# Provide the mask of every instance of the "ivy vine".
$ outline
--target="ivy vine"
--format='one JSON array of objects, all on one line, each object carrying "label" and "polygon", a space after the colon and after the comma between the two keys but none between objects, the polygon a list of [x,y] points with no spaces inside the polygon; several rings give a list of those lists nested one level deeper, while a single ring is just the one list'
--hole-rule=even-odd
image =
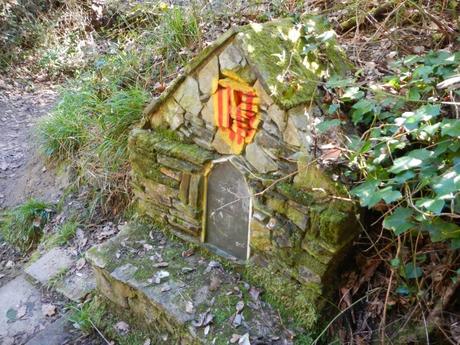
[{"label": "ivy vine", "polygon": [[391,65],[392,75],[375,85],[364,86],[351,79],[330,78],[325,87],[337,96],[329,106],[330,119],[321,125],[323,130],[338,123],[337,114],[348,112],[353,123],[362,130],[363,135],[350,138],[349,159],[350,171],[358,172],[356,177],[360,182],[350,192],[358,198],[362,206],[384,210],[383,226],[398,235],[412,231],[424,231],[429,233],[433,242],[449,241],[452,248],[460,248],[460,166],[460,108],[455,99],[460,103],[460,88],[440,88],[438,84],[460,74],[460,52],[437,51],[421,56],[409,56]]}]

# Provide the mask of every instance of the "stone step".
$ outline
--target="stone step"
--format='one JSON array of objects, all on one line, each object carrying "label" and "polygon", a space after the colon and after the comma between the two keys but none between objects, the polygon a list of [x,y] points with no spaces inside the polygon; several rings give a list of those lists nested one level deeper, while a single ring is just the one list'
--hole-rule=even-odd
[{"label": "stone step", "polygon": [[184,243],[169,239],[163,232],[138,224],[127,224],[117,236],[89,250],[86,255],[95,270],[98,290],[116,305],[121,315],[125,318],[130,314],[142,319],[141,325],[149,329],[153,328],[159,333],[168,333],[169,344],[228,344],[232,338],[234,343],[249,344],[292,344],[292,333],[285,327],[280,319],[278,311],[259,298],[260,291],[241,280],[239,274],[225,269],[219,263],[192,252]]},{"label": "stone step", "polygon": [[66,343],[71,337],[69,330],[72,326],[69,320],[69,315],[64,315],[33,336],[25,345],[61,345]]},{"label": "stone step", "polygon": [[52,249],[40,257],[40,258],[25,269],[25,273],[35,280],[43,285],[45,285],[54,277],[58,274],[70,268],[74,261],[70,254],[64,249],[57,247]]},{"label": "stone step", "polygon": [[51,322],[50,318],[43,315],[42,309],[43,305],[41,292],[35,286],[28,282],[24,275],[21,275],[0,288],[0,344],[7,345],[20,344],[24,344],[27,339],[48,326]]},{"label": "stone step", "polygon": [[40,257],[40,258],[24,270],[26,274],[35,281],[43,285],[47,285],[59,275],[64,273],[62,277],[53,283],[55,290],[74,302],[78,302],[85,298],[96,286],[95,278],[92,270],[88,267],[78,270],[69,271],[75,264],[76,260],[65,248],[55,247]]}]

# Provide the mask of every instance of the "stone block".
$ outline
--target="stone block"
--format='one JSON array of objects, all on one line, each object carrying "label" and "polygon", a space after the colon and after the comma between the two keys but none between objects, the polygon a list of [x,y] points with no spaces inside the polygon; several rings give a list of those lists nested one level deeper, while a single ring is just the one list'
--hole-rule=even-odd
[{"label": "stone block", "polygon": [[169,168],[182,171],[185,172],[193,172],[201,170],[202,169],[198,166],[192,163],[182,160],[162,155],[158,155],[157,159],[159,164],[163,165]]},{"label": "stone block", "polygon": [[210,96],[212,92],[212,84],[214,79],[219,77],[219,66],[218,57],[214,56],[199,70],[198,74],[198,78],[199,86],[200,90],[203,95]]},{"label": "stone block", "polygon": [[69,253],[65,249],[59,248],[53,248],[30,266],[26,268],[25,272],[34,279],[44,285],[57,274],[67,269],[71,266],[74,261]]},{"label": "stone block", "polygon": [[275,122],[280,132],[284,132],[286,128],[286,124],[287,116],[286,112],[280,108],[275,104],[273,104],[267,109],[267,114],[270,119]]},{"label": "stone block", "polygon": [[272,246],[271,239],[270,241],[271,234],[270,236],[270,231],[265,224],[261,222],[254,218],[253,218],[250,225],[251,227],[251,231],[250,246],[255,250],[262,253],[270,250]]},{"label": "stone block", "polygon": [[273,103],[273,99],[266,93],[265,89],[262,85],[258,79],[253,86],[256,92],[256,93],[260,99],[261,103],[261,108],[268,109]]},{"label": "stone block", "polygon": [[73,327],[69,319],[70,315],[64,315],[42,330],[35,335],[24,345],[60,345],[68,343],[72,335],[68,330]]},{"label": "stone block", "polygon": [[217,131],[211,146],[219,153],[222,154],[233,154],[233,151],[231,147],[228,143],[222,136],[220,131]]},{"label": "stone block", "polygon": [[272,135],[265,131],[258,131],[256,135],[255,136],[255,140],[254,140],[258,145],[262,146],[267,149],[273,149],[277,150],[283,147],[283,142],[278,138]]},{"label": "stone block", "polygon": [[307,229],[308,221],[308,209],[292,201],[289,201],[288,204],[286,215],[288,219],[289,219],[297,226],[302,230],[306,230]]},{"label": "stone block", "polygon": [[176,170],[169,169],[164,167],[160,167],[159,169],[161,173],[177,181],[180,181],[181,179],[181,172]]},{"label": "stone block", "polygon": [[79,302],[82,300],[96,288],[96,282],[95,277],[93,271],[88,267],[86,267],[82,270],[74,272],[70,275],[65,277],[63,281],[58,283],[56,287],[56,290],[71,300],[75,302]]},{"label": "stone block", "polygon": [[201,223],[200,219],[194,218],[189,216],[185,213],[177,210],[174,208],[170,208],[168,213],[177,218],[179,218],[185,222],[186,222],[197,228],[201,228]]},{"label": "stone block", "polygon": [[266,205],[272,210],[277,212],[281,214],[285,214],[286,212],[286,200],[275,196],[270,195],[266,195]]},{"label": "stone block", "polygon": [[222,52],[219,56],[219,63],[221,71],[226,70],[232,70],[240,68],[242,66],[244,67],[247,63],[242,54],[240,50],[233,44],[229,44]]},{"label": "stone block", "polygon": [[179,199],[182,203],[187,204],[188,202],[188,194],[191,176],[190,174],[186,173],[185,173],[182,175],[182,179],[180,184],[179,195]]},{"label": "stone block", "polygon": [[174,98],[181,107],[191,113],[197,116],[200,112],[202,108],[202,104],[200,100],[200,96],[198,82],[192,77],[189,75],[179,87],[174,94]]},{"label": "stone block", "polygon": [[300,136],[302,133],[296,127],[293,119],[289,117],[287,121],[286,127],[283,133],[283,137],[284,141],[293,146],[300,147],[302,142]]},{"label": "stone block", "polygon": [[152,125],[155,129],[157,126],[155,122],[157,122],[156,118],[160,117],[167,122],[171,130],[175,130],[179,127],[184,123],[184,109],[172,98],[165,102],[152,119]]},{"label": "stone block", "polygon": [[199,235],[201,231],[201,227],[196,225],[196,223],[191,223],[181,218],[170,215],[167,216],[168,221],[171,225],[184,231],[195,236]]},{"label": "stone block", "polygon": [[204,121],[208,124],[215,126],[214,121],[214,112],[213,99],[214,98],[210,97],[204,106],[201,112],[201,116]]},{"label": "stone block", "polygon": [[252,143],[246,146],[246,152],[245,156],[249,163],[255,168],[256,168],[259,173],[266,173],[277,170],[278,166],[274,160],[256,143]]},{"label": "stone block", "polygon": [[202,195],[201,191],[202,183],[202,175],[200,174],[192,174],[190,180],[188,195],[188,204],[195,209],[200,207],[202,203]]},{"label": "stone block", "polygon": [[[43,304],[41,300],[42,296],[40,291],[25,279],[24,275],[20,275],[0,288],[0,342],[10,338],[16,337],[16,341],[9,344],[24,344],[27,338],[33,335],[39,327],[45,326],[50,323],[43,314],[41,309]],[[26,313],[22,318],[16,319],[16,317],[10,319],[8,315],[12,314],[16,316],[20,307],[26,307]],[[24,341],[21,341],[21,335],[24,336]]]}]

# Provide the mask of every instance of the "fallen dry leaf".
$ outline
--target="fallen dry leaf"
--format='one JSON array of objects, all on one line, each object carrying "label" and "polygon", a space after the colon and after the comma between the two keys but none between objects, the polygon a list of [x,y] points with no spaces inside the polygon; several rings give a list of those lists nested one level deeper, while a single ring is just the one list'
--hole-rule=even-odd
[{"label": "fallen dry leaf", "polygon": [[247,333],[240,337],[240,338],[238,342],[239,345],[251,345],[250,342],[249,337],[249,333]]},{"label": "fallen dry leaf", "polygon": [[44,304],[42,307],[42,314],[47,317],[50,317],[55,315],[57,310],[57,308],[55,305],[51,304]]},{"label": "fallen dry leaf", "polygon": [[243,319],[242,314],[236,314],[234,317],[233,322],[232,320],[232,325],[236,328],[240,326],[241,324]]},{"label": "fallen dry leaf", "polygon": [[236,309],[237,313],[240,313],[243,309],[245,305],[244,301],[239,301],[236,305]]},{"label": "fallen dry leaf", "polygon": [[17,317],[17,319],[21,319],[26,315],[27,311],[27,307],[26,305],[22,305],[17,311],[16,319]]},{"label": "fallen dry leaf", "polygon": [[80,270],[85,266],[86,262],[85,258],[79,258],[81,259],[77,260],[76,265],[76,269],[79,270]]},{"label": "fallen dry leaf", "polygon": [[194,253],[194,252],[193,248],[190,248],[190,249],[183,251],[181,255],[183,256],[181,257],[189,257],[193,255]]},{"label": "fallen dry leaf", "polygon": [[166,262],[160,262],[152,265],[154,266],[152,267],[159,268],[164,268],[169,266],[170,265]]},{"label": "fallen dry leaf", "polygon": [[254,302],[258,302],[261,291],[261,289],[258,289],[254,287],[251,287],[249,291],[249,294],[251,298]]},{"label": "fallen dry leaf", "polygon": [[186,304],[186,306],[185,311],[190,314],[192,314],[194,311],[194,307],[192,302],[190,301],[189,300]]},{"label": "fallen dry leaf", "polygon": [[221,280],[217,277],[212,275],[209,287],[210,292],[211,291],[215,291],[219,288],[221,284]]},{"label": "fallen dry leaf", "polygon": [[121,321],[115,324],[115,328],[118,332],[123,333],[128,333],[130,328],[130,326],[126,323],[127,322]]},{"label": "fallen dry leaf", "polygon": [[237,334],[232,334],[232,337],[230,339],[230,343],[233,344],[237,343],[241,337],[241,335]]}]

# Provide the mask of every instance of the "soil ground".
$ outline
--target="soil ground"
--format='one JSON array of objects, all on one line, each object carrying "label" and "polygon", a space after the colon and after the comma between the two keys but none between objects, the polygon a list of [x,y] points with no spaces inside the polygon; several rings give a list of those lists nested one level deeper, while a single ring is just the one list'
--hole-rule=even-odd
[{"label": "soil ground", "polygon": [[[16,206],[30,198],[36,198],[51,203],[57,202],[68,182],[65,174],[56,174],[52,166],[45,165],[46,160],[39,154],[34,129],[39,119],[47,115],[57,100],[56,88],[45,83],[38,84],[22,83],[16,81],[0,79],[0,210]],[[47,339],[45,344],[67,344],[92,345],[100,344],[100,339],[95,336],[88,336],[75,329],[68,320],[67,307],[70,301],[59,294],[53,293],[41,286],[31,283],[22,271],[30,257],[11,247],[0,238],[0,300],[4,299],[0,307],[0,344],[16,345],[29,344],[33,345],[44,344],[42,339]],[[44,315],[42,308],[47,303],[57,307],[57,313],[51,317]]]}]

